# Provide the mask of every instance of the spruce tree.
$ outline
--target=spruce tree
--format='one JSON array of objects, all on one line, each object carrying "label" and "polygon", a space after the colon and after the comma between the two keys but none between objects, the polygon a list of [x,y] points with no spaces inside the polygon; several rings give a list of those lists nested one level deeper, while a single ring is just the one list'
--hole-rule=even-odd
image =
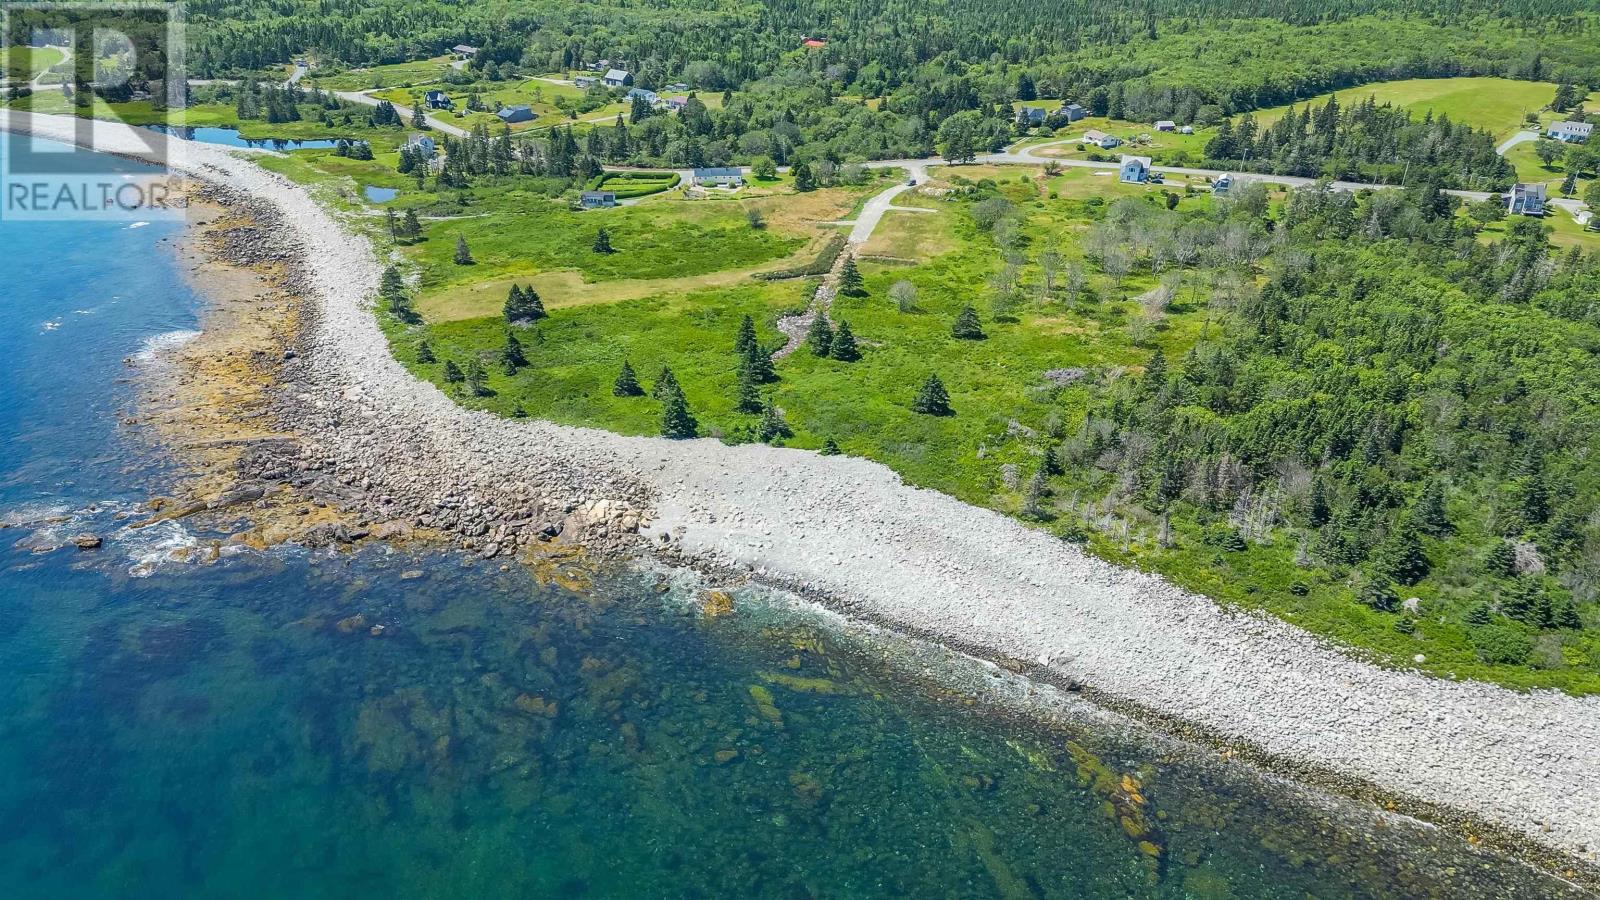
[{"label": "spruce tree", "polygon": [[504,309],[504,316],[509,324],[521,326],[528,325],[548,315],[543,306],[542,301],[532,287],[525,287],[513,284],[508,293],[508,297]]},{"label": "spruce tree", "polygon": [[1052,516],[1045,502],[1050,497],[1050,488],[1045,470],[1041,467],[1034,474],[1030,480],[1025,494],[1021,512],[1025,517],[1043,522]]},{"label": "spruce tree", "polygon": [[791,171],[794,181],[795,190],[799,192],[807,192],[815,190],[817,186],[811,167],[803,159],[794,164]]},{"label": "spruce tree", "polygon": [[453,259],[456,265],[470,265],[474,264],[474,260],[472,256],[466,240],[463,235],[457,235]]},{"label": "spruce tree", "polygon": [[745,361],[739,366],[736,390],[736,410],[742,413],[753,414],[761,412],[763,408],[763,402],[757,381],[747,356]]},{"label": "spruce tree", "polygon": [[734,352],[742,356],[747,355],[757,344],[757,337],[752,317],[747,314],[742,318],[734,344]]},{"label": "spruce tree", "polygon": [[1144,374],[1143,385],[1146,393],[1153,394],[1158,392],[1165,386],[1167,367],[1166,360],[1163,352],[1158,348],[1152,355],[1146,365]]},{"label": "spruce tree", "polygon": [[839,282],[840,293],[846,296],[856,297],[865,295],[864,282],[852,256],[846,256],[841,271]]},{"label": "spruce tree", "polygon": [[1040,465],[1040,471],[1047,476],[1057,476],[1064,473],[1064,468],[1060,460],[1057,448],[1053,444],[1045,446]]},{"label": "spruce tree", "polygon": [[767,404],[757,431],[758,438],[765,443],[776,443],[786,438],[791,437],[793,433],[782,413],[775,405]]},{"label": "spruce tree", "polygon": [[950,405],[948,393],[937,375],[930,374],[921,387],[911,406],[913,411],[921,414],[935,416],[946,416],[953,415],[953,410]]},{"label": "spruce tree", "polygon": [[686,399],[674,380],[670,389],[662,400],[662,417],[661,432],[664,437],[675,439],[695,438],[699,425],[688,408]]},{"label": "spruce tree", "polygon": [[1382,575],[1375,575],[1367,583],[1358,595],[1361,602],[1376,610],[1387,612],[1394,612],[1399,607],[1399,599],[1398,595],[1389,579]]},{"label": "spruce tree", "polygon": [[1451,532],[1452,527],[1448,517],[1444,487],[1440,479],[1432,479],[1427,482],[1412,512],[1412,518],[1420,530],[1432,536],[1442,536]]},{"label": "spruce tree", "polygon": [[820,357],[827,357],[831,352],[833,333],[826,316],[819,311],[814,317],[807,333],[807,342],[813,355]]},{"label": "spruce tree", "polygon": [[1319,475],[1314,478],[1307,508],[1307,526],[1314,528],[1320,528],[1331,520],[1331,504],[1326,483],[1323,477]]},{"label": "spruce tree", "polygon": [[419,364],[431,364],[437,361],[428,341],[424,340],[419,343],[416,353],[416,358]]},{"label": "spruce tree", "polygon": [[1486,574],[1499,577],[1509,577],[1515,575],[1515,552],[1509,542],[1501,540],[1491,547],[1485,559],[1484,570]]},{"label": "spruce tree", "polygon": [[638,397],[643,395],[644,391],[638,382],[634,371],[629,362],[625,360],[619,373],[613,385],[613,395],[617,397]]},{"label": "spruce tree", "polygon": [[511,415],[514,418],[526,418],[528,414],[524,408],[519,402],[514,407]]},{"label": "spruce tree", "polygon": [[1415,527],[1408,520],[1401,520],[1375,552],[1374,567],[1385,576],[1403,585],[1414,585],[1428,574],[1431,567]]},{"label": "spruce tree", "polygon": [[664,365],[652,388],[651,395],[653,399],[664,401],[668,397],[675,393],[681,395],[682,391],[674,375],[668,367]]},{"label": "spruce tree", "polygon": [[402,235],[407,241],[414,242],[420,239],[422,235],[422,227],[415,210],[408,208],[403,215],[401,231]]},{"label": "spruce tree", "polygon": [[980,340],[986,337],[982,329],[977,313],[971,305],[966,305],[952,324],[951,332],[952,336],[958,339],[969,340]]},{"label": "spruce tree", "polygon": [[742,355],[740,364],[741,368],[748,368],[757,384],[765,384],[775,382],[778,377],[770,354],[757,344],[752,344]]},{"label": "spruce tree", "polygon": [[840,455],[841,451],[834,438],[828,436],[819,452],[820,455],[827,456]]},{"label": "spruce tree", "polygon": [[461,369],[454,360],[447,360],[444,365],[443,372],[443,377],[447,384],[458,384],[464,381],[465,377]]},{"label": "spruce tree", "polygon": [[593,252],[601,254],[610,254],[615,252],[611,244],[608,230],[602,227],[597,232],[592,247]]},{"label": "spruce tree", "polygon": [[522,344],[513,333],[508,331],[506,337],[506,342],[502,354],[502,358],[505,374],[514,375],[519,367],[527,365],[527,361]]},{"label": "spruce tree", "polygon": [[847,321],[841,320],[838,328],[835,332],[831,341],[829,354],[833,359],[848,362],[859,360],[861,355]]},{"label": "spruce tree", "polygon": [[1493,611],[1489,603],[1480,600],[1469,607],[1464,617],[1464,621],[1470,625],[1482,625],[1489,624],[1493,618]]},{"label": "spruce tree", "polygon": [[474,356],[469,361],[465,371],[465,382],[467,389],[472,396],[479,397],[488,395],[489,391],[487,387],[487,374],[481,361]]}]

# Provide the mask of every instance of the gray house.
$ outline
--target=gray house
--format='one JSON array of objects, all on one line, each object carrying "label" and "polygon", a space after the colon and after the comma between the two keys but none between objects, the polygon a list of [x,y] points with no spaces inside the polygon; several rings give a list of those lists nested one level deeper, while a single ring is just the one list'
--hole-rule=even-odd
[{"label": "gray house", "polygon": [[1060,110],[1060,114],[1066,117],[1068,122],[1076,122],[1086,117],[1088,113],[1087,109],[1076,103],[1063,104]]},{"label": "gray house", "polygon": [[743,185],[744,181],[742,168],[734,167],[695,168],[692,173],[692,183],[697,186],[707,186],[734,187]]},{"label": "gray house", "polygon": [[432,157],[437,149],[435,143],[430,136],[419,133],[413,133],[408,138],[404,146],[406,150],[416,152],[420,151],[424,157]]},{"label": "gray house", "polygon": [[459,59],[466,60],[475,57],[478,52],[478,48],[469,45],[459,44],[452,48],[452,53]]},{"label": "gray house", "polygon": [[1171,120],[1161,120],[1154,123],[1155,129],[1159,132],[1170,132],[1175,131],[1177,127],[1175,122]]},{"label": "gray house", "polygon": [[1150,178],[1151,159],[1147,157],[1124,155],[1121,159],[1121,163],[1119,171],[1119,180],[1124,183],[1131,183],[1142,184],[1148,182]]},{"label": "gray house", "polygon": [[579,76],[573,79],[575,87],[586,90],[592,87],[598,83],[598,79],[590,76]]},{"label": "gray house", "polygon": [[1036,126],[1044,124],[1047,118],[1047,110],[1041,107],[1022,106],[1018,108],[1016,115],[1016,124],[1027,126]]},{"label": "gray house", "polygon": [[610,191],[584,191],[580,197],[581,206],[586,209],[610,208],[617,206],[617,198],[615,193]]},{"label": "gray house", "polygon": [[1509,213],[1530,216],[1543,216],[1546,199],[1546,185],[1542,183],[1516,183],[1507,197]]},{"label": "gray house", "polygon": [[524,105],[502,107],[496,114],[505,124],[511,124],[531,121],[536,118],[530,106]]},{"label": "gray house", "polygon": [[631,84],[632,80],[632,76],[626,71],[614,68],[611,68],[606,71],[602,78],[603,83],[608,87],[622,87]]},{"label": "gray house", "polygon": [[1592,135],[1594,127],[1593,123],[1565,121],[1552,123],[1547,132],[1549,137],[1565,142],[1574,143],[1582,143],[1588,140]]},{"label": "gray house", "polygon": [[649,105],[653,107],[657,105],[660,101],[659,95],[652,91],[638,87],[634,87],[628,91],[626,97],[629,102],[641,98]]}]

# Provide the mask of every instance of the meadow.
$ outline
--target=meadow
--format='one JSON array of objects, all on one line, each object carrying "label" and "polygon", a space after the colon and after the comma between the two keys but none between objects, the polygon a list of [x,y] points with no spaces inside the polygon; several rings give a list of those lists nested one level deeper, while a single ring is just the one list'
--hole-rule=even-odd
[{"label": "meadow", "polygon": [[[1321,105],[1331,96],[1336,97],[1341,105],[1360,103],[1370,97],[1380,104],[1388,103],[1406,109],[1419,118],[1428,112],[1447,116],[1453,121],[1489,131],[1499,140],[1509,138],[1521,129],[1527,114],[1538,113],[1552,101],[1557,87],[1554,83],[1487,77],[1460,77],[1456,78],[1414,79],[1380,82],[1342,90],[1301,102],[1296,106]],[[1281,118],[1287,106],[1261,110],[1254,114],[1259,124],[1267,126]]]},{"label": "meadow", "polygon": [[63,61],[64,56],[61,51],[53,47],[26,47],[14,46],[0,49],[0,60],[3,60],[4,73],[6,78],[19,81],[31,80],[55,65]]}]

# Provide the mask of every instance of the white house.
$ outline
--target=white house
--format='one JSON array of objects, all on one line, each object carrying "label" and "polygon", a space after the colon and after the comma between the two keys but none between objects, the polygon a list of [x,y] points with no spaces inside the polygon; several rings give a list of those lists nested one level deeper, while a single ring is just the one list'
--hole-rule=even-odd
[{"label": "white house", "polygon": [[620,87],[628,85],[632,80],[632,76],[626,71],[614,68],[607,70],[602,79],[603,83],[608,87]]},{"label": "white house", "polygon": [[616,207],[617,199],[615,192],[607,191],[585,191],[581,194],[580,203],[584,209],[594,209]]},{"label": "white house", "polygon": [[413,152],[420,151],[424,157],[431,157],[435,154],[436,146],[431,136],[419,133],[413,133],[408,138],[405,144],[405,149]]},{"label": "white house", "polygon": [[1179,133],[1185,135],[1193,135],[1195,132],[1193,126],[1185,125],[1178,128]]},{"label": "white house", "polygon": [[1549,137],[1565,142],[1580,143],[1587,141],[1593,132],[1594,124],[1584,122],[1560,121],[1552,124],[1547,131]]},{"label": "white house", "polygon": [[628,91],[626,97],[629,102],[641,98],[649,105],[653,107],[659,104],[660,98],[655,92],[642,88],[634,87]]},{"label": "white house", "polygon": [[1543,216],[1546,198],[1546,185],[1542,183],[1516,183],[1507,197],[1508,213],[1530,216]]},{"label": "white house", "polygon": [[1097,146],[1103,149],[1110,149],[1119,145],[1123,142],[1117,137],[1095,129],[1090,129],[1084,133],[1083,141]]},{"label": "white house", "polygon": [[1170,132],[1175,131],[1177,127],[1175,122],[1171,120],[1162,120],[1154,123],[1155,129],[1159,132]]},{"label": "white house", "polygon": [[737,187],[744,183],[742,168],[734,167],[695,168],[692,173],[692,183],[697,186]]},{"label": "white house", "polygon": [[1223,173],[1214,180],[1211,185],[1211,190],[1214,195],[1225,196],[1230,192],[1234,184],[1234,177],[1229,173]]},{"label": "white house", "polygon": [[1119,180],[1124,183],[1132,183],[1139,184],[1146,183],[1150,177],[1151,158],[1138,156],[1122,155],[1119,173]]}]

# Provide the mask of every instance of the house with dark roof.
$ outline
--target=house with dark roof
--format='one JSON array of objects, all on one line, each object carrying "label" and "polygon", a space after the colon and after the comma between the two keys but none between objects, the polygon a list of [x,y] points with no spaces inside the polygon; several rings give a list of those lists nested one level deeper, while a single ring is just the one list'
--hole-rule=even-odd
[{"label": "house with dark roof", "polygon": [[709,167],[694,169],[692,173],[692,183],[697,186],[737,187],[744,184],[743,169],[736,167]]},{"label": "house with dark roof", "polygon": [[1027,126],[1036,126],[1044,124],[1048,116],[1047,110],[1042,107],[1021,106],[1016,113],[1016,124]]},{"label": "house with dark roof", "polygon": [[424,100],[425,105],[430,109],[449,110],[453,108],[453,101],[443,91],[435,90],[430,90],[425,93]]},{"label": "house with dark roof", "polygon": [[1551,124],[1546,134],[1550,137],[1564,142],[1575,143],[1582,143],[1587,141],[1593,133],[1594,124],[1585,122],[1561,121]]},{"label": "house with dark roof", "polygon": [[1150,169],[1152,162],[1151,158],[1138,156],[1122,155],[1119,171],[1119,181],[1126,183],[1143,184],[1150,180]]},{"label": "house with dark roof", "polygon": [[1508,212],[1515,215],[1540,216],[1545,215],[1546,187],[1545,183],[1516,183],[1507,197]]},{"label": "house with dark roof", "polygon": [[608,208],[617,206],[617,197],[614,191],[585,191],[581,194],[580,203],[583,208],[588,209]]},{"label": "house with dark roof", "polygon": [[624,70],[613,68],[609,68],[602,77],[602,82],[608,87],[621,87],[631,85],[633,80],[632,75]]},{"label": "house with dark roof", "polygon": [[1214,195],[1221,196],[1225,196],[1229,194],[1234,185],[1234,176],[1230,173],[1223,173],[1214,180],[1211,185],[1211,190]]},{"label": "house with dark roof", "polygon": [[459,44],[452,48],[452,53],[459,59],[472,59],[478,52],[478,48],[469,45]]},{"label": "house with dark roof", "polygon": [[528,105],[518,105],[516,106],[507,106],[500,109],[496,114],[505,124],[512,124],[531,121],[537,117]]}]

